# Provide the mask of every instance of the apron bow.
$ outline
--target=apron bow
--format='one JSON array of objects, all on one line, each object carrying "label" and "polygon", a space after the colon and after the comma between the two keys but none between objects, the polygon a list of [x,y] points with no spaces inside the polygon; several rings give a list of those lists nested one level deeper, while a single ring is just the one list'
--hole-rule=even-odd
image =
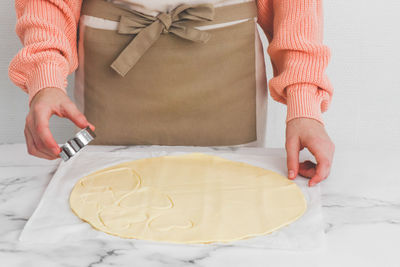
[{"label": "apron bow", "polygon": [[129,9],[132,15],[126,16],[121,16],[118,26],[117,32],[120,34],[138,34],[133,39],[123,50],[113,62],[110,66],[123,77],[133,67],[144,53],[148,50],[161,34],[171,33],[188,40],[196,42],[206,43],[212,35],[210,33],[196,29],[185,24],[186,21],[209,21],[214,19],[214,8],[212,4],[198,4],[196,5],[182,4],[169,12],[162,12],[156,16],[151,16],[138,11]]}]

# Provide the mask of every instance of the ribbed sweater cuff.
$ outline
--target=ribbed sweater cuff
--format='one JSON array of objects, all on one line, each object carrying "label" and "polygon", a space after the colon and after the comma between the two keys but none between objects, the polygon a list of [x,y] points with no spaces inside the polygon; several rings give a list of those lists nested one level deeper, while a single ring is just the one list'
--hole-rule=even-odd
[{"label": "ribbed sweater cuff", "polygon": [[29,107],[33,97],[42,89],[50,87],[62,89],[66,93],[67,80],[60,66],[53,62],[47,62],[36,66],[27,76],[26,85],[29,95],[29,99],[28,101]]},{"label": "ribbed sweater cuff", "polygon": [[286,123],[295,118],[303,117],[307,118],[311,118],[317,120],[323,125],[325,124],[322,119],[321,104],[322,100],[318,94],[317,95],[318,88],[316,85],[305,83],[300,83],[298,84],[292,84],[286,88],[287,96],[287,114]]}]

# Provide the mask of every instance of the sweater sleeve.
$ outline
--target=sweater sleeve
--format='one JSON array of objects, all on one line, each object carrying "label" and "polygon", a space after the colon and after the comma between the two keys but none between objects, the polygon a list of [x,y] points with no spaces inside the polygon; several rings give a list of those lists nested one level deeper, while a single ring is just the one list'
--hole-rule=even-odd
[{"label": "sweater sleeve", "polygon": [[58,88],[66,93],[67,81],[67,76],[71,73],[75,71],[78,65],[77,46],[77,27],[79,19],[82,0],[16,0],[15,5],[17,21],[15,30],[23,46],[11,61],[9,65],[8,73],[12,82],[23,90],[28,93],[29,97],[28,101],[29,106],[34,95],[42,89],[48,87],[53,87]]},{"label": "sweater sleeve", "polygon": [[324,124],[321,114],[327,110],[332,98],[333,89],[329,79],[326,75],[325,71],[331,56],[329,47],[323,44],[323,19],[322,0],[257,0],[258,16],[257,21],[265,33],[269,42],[267,50],[270,57],[273,70],[273,76],[268,83],[271,96],[274,100],[287,105],[286,123],[295,118],[304,117],[315,119]]}]

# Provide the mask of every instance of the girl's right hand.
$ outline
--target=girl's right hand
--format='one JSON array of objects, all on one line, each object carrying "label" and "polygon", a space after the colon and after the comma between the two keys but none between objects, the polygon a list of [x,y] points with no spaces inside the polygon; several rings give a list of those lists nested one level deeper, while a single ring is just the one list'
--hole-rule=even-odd
[{"label": "girl's right hand", "polygon": [[37,93],[32,99],[29,112],[26,118],[26,122],[24,132],[27,146],[27,150],[30,155],[51,160],[58,158],[58,154],[62,151],[56,142],[49,128],[49,123],[50,117],[54,114],[60,117],[64,117],[70,119],[74,124],[80,128],[84,128],[88,125],[94,131],[95,127],[87,121],[86,117],[81,113],[73,102],[69,98],[64,91],[57,88],[44,88]]}]

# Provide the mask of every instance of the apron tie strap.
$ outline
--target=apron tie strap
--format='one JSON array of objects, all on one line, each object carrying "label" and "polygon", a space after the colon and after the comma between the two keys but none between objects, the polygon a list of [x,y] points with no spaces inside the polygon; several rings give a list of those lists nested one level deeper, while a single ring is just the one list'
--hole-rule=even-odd
[{"label": "apron tie strap", "polygon": [[202,31],[189,26],[184,22],[191,21],[209,21],[214,19],[214,8],[212,4],[199,4],[195,5],[181,4],[170,12],[162,12],[155,17],[140,12],[135,10],[129,10],[133,15],[121,15],[117,30],[119,34],[138,34],[123,50],[113,62],[110,66],[123,77],[135,65],[140,58],[153,44],[157,40],[161,34],[171,33],[188,40],[196,42],[206,43],[212,35],[208,32]]}]

